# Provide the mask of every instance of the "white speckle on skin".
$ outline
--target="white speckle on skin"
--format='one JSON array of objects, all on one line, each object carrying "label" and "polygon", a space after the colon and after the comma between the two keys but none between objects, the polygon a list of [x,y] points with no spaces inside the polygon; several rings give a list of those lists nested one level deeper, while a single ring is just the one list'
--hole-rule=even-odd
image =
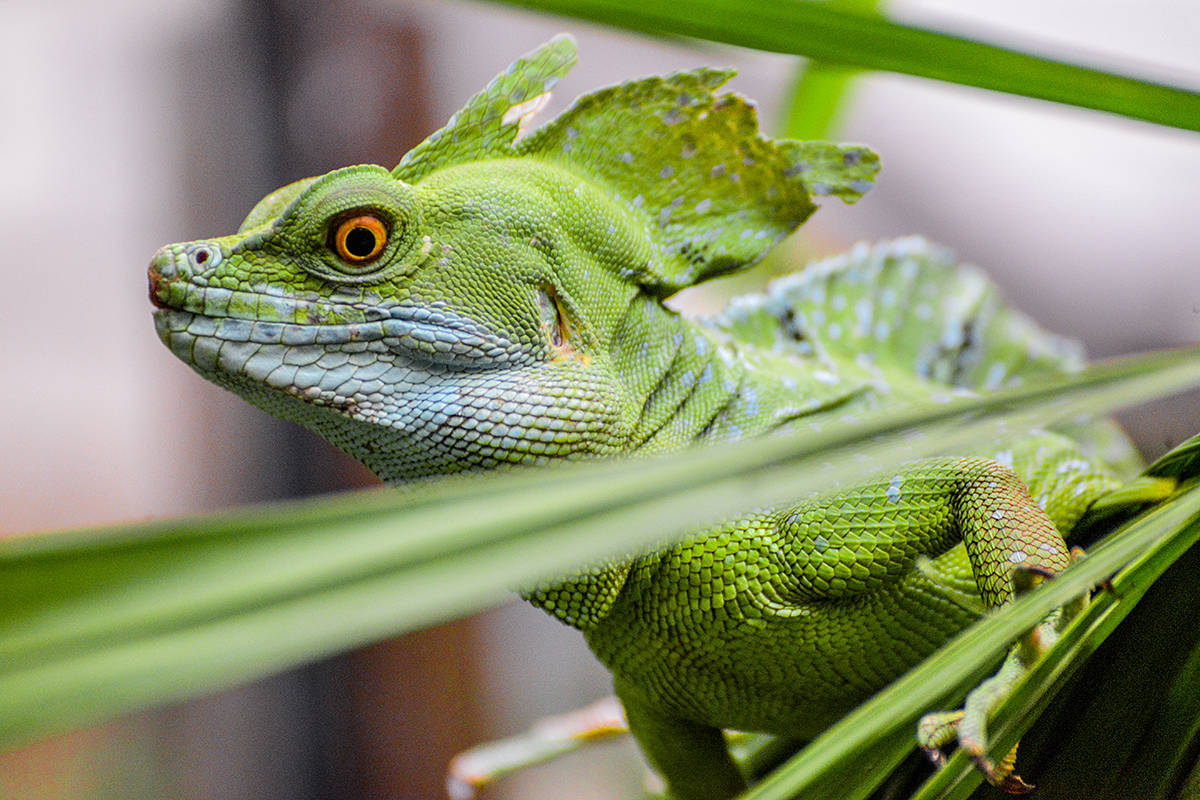
[{"label": "white speckle on skin", "polygon": [[865,335],[870,328],[873,310],[871,302],[865,298],[861,298],[855,302],[854,310],[856,321],[856,331],[859,336]]},{"label": "white speckle on skin", "polygon": [[660,169],[659,178],[666,179],[672,177],[674,173],[674,169],[672,165],[668,164]]},{"label": "white speckle on skin", "polygon": [[1000,362],[995,362],[990,367],[985,380],[985,389],[994,389],[999,387],[1005,378],[1007,371],[1007,366]]},{"label": "white speckle on skin", "polygon": [[1022,563],[1027,560],[1028,556],[1024,551],[1018,551],[1013,551],[1008,558],[1011,563],[1018,564]]},{"label": "white speckle on skin", "polygon": [[632,152],[627,151],[622,153],[619,157],[620,161],[626,164],[631,164],[634,160],[634,156]]},{"label": "white speckle on skin", "polygon": [[994,520],[999,520],[1003,519],[1004,515],[1004,509],[994,509],[991,515]]},{"label": "white speckle on skin", "polygon": [[697,214],[706,214],[710,209],[712,204],[711,199],[706,198],[697,203],[695,209]]},{"label": "white speckle on skin", "polygon": [[1072,471],[1085,472],[1090,471],[1091,466],[1087,461],[1080,459],[1069,459],[1060,463],[1055,470],[1057,474],[1065,474]]}]

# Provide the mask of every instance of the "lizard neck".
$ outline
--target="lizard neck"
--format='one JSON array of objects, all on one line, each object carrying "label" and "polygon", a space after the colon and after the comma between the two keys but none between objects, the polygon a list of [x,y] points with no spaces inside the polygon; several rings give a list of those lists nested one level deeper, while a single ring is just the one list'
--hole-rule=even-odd
[{"label": "lizard neck", "polygon": [[[782,336],[784,320],[758,311],[746,316],[744,308],[709,320],[694,321],[681,317],[647,297],[635,297],[611,338],[610,352],[627,397],[642,399],[628,406],[633,409],[625,451],[653,453],[680,449],[690,444],[733,440],[784,428],[798,421],[870,400],[871,384],[863,371],[842,364]],[[525,599],[573,627],[588,632],[607,616],[622,590],[634,560],[617,560],[583,569],[576,574],[524,593]],[[757,337],[746,335],[749,320]],[[771,342],[787,342],[785,347],[772,346]]]},{"label": "lizard neck", "polygon": [[641,402],[630,430],[630,450],[653,452],[676,449],[702,438],[734,398],[743,376],[734,359],[722,358],[722,350],[710,334],[654,302],[640,298],[632,306],[613,342],[614,363],[621,365],[620,378],[627,384],[629,397],[640,398]]},{"label": "lizard neck", "polygon": [[[652,303],[640,309],[635,301],[613,341],[614,362],[623,366],[622,374],[630,396],[644,398],[629,437],[629,450],[652,453],[678,449],[692,443],[730,441],[778,430],[798,420],[850,404],[868,393],[869,376],[859,369],[840,364],[817,351],[791,346],[771,348],[744,334],[740,317],[732,323],[727,315],[705,320],[690,320]],[[779,320],[766,315],[757,322],[772,329],[769,339],[775,341],[782,326]]]}]

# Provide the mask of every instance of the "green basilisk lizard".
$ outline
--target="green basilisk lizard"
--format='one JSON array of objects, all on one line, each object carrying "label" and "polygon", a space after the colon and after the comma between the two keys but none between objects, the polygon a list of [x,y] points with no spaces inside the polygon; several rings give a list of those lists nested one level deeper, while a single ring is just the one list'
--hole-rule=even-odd
[{"label": "green basilisk lizard", "polygon": [[[774,283],[765,293],[735,300],[720,316],[692,320],[668,310],[662,300],[688,286],[753,265],[815,210],[815,196],[855,201],[874,181],[879,159],[865,146],[768,140],[759,134],[752,104],[735,94],[715,94],[732,72],[704,69],[633,81],[584,96],[559,117],[532,133],[527,124],[576,57],[572,39],[560,36],[511,66],[394,168],[358,165],[287,185],[262,199],[235,234],[163,247],[148,270],[158,336],[187,365],[264,410],[309,427],[366,464],[386,482],[548,460],[659,452],[870,416],[1073,370],[1081,364],[1078,347],[1041,330],[1001,302],[985,278],[919,239],[862,247]],[[745,785],[722,740],[723,727],[808,739],[1014,593],[1014,578],[1055,575],[1071,560],[1063,538],[1092,502],[1119,485],[1119,475],[1066,434],[1035,430],[980,453],[912,462],[837,491],[730,520],[650,555],[603,564],[526,593],[529,600],[580,631],[611,672],[635,737],[678,798],[727,798]],[[962,712],[928,717],[920,735],[931,750],[958,737],[994,783],[1021,790],[1010,764],[986,760],[985,714],[1057,629],[1058,616],[1041,625]]]}]

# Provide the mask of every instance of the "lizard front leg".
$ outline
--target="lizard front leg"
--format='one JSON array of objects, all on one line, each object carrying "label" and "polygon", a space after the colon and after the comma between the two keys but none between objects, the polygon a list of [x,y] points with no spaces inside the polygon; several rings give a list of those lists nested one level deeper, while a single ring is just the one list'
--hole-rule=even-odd
[{"label": "lizard front leg", "polygon": [[[915,545],[931,556],[945,545],[947,530],[960,537],[980,596],[986,606],[993,609],[1010,601],[1016,592],[1027,590],[1041,578],[1059,574],[1073,558],[1050,517],[1032,498],[1022,480],[1008,468],[984,458],[920,462],[890,479],[881,504],[878,484],[840,495],[833,500],[865,520],[886,518],[891,529],[882,553],[864,533],[870,523],[852,526],[839,537],[835,558],[844,569],[848,546],[852,570],[890,568]],[[986,716],[1056,637],[1064,616],[1057,611],[1014,647],[999,672],[971,693],[963,712],[930,715],[922,720],[918,735],[921,744],[930,752],[956,738],[981,768],[990,782],[1012,792],[1025,792],[1031,788],[1012,773],[1015,751],[995,766],[987,758]],[[802,575],[829,575],[833,560],[823,554],[814,559],[808,549],[829,551],[827,530],[839,531],[837,506],[824,502],[807,513],[790,515],[797,540],[804,543],[798,556]],[[863,580],[828,581],[821,592],[827,598],[871,588],[875,575]],[[895,517],[886,511],[888,504],[904,511]],[[852,552],[865,546],[866,558]]]}]

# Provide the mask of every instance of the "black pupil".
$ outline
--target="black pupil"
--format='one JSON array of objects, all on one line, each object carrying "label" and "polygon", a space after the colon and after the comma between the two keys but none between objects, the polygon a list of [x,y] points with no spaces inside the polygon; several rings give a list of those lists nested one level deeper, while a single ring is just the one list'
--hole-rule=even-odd
[{"label": "black pupil", "polygon": [[196,263],[201,264],[206,263],[209,259],[210,255],[208,250],[202,249],[197,251],[195,255],[195,259]]},{"label": "black pupil", "polygon": [[345,250],[356,258],[366,258],[372,254],[376,246],[376,234],[369,229],[364,227],[355,227],[345,236]]}]

